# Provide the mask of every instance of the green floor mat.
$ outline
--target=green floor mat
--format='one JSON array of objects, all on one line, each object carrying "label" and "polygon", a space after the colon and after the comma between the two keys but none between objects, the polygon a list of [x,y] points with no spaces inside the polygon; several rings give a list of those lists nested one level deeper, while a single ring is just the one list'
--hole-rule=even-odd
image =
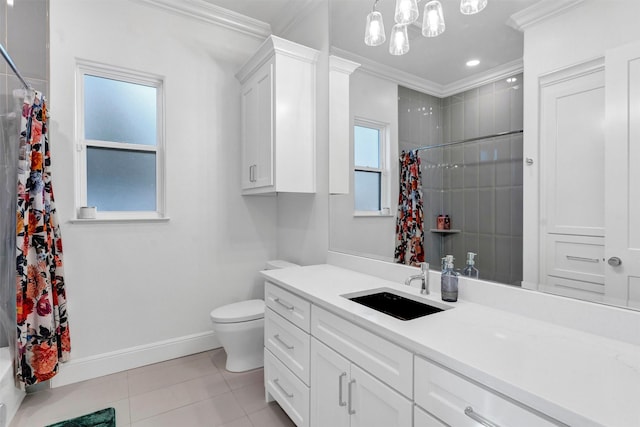
[{"label": "green floor mat", "polygon": [[115,408],[107,408],[92,413],[46,426],[47,427],[116,427],[115,416]]}]

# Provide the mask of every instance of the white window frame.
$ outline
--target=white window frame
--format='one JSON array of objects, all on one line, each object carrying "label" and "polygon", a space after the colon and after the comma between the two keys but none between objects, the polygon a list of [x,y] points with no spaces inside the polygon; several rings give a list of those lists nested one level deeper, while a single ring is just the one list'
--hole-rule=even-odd
[{"label": "white window frame", "polygon": [[[76,163],[75,221],[79,222],[112,221],[123,221],[140,220],[144,221],[167,220],[165,200],[165,138],[164,125],[165,121],[164,110],[164,79],[160,76],[78,59],[76,69]],[[88,75],[153,87],[157,90],[156,95],[157,102],[156,109],[157,114],[156,127],[157,142],[155,146],[107,141],[85,139],[84,104],[84,75]],[[156,211],[98,211],[95,219],[78,219],[79,208],[87,205],[87,147],[107,148],[143,152],[152,152],[156,154]]]},{"label": "white window frame", "polygon": [[[392,216],[390,209],[390,188],[391,184],[390,175],[390,124],[360,117],[354,117],[352,129],[353,144],[352,145],[352,174],[354,185],[353,193],[354,211],[354,217],[383,217]],[[380,172],[380,205],[381,209],[377,211],[359,211],[355,210],[355,171]],[[355,164],[355,126],[370,128],[378,130],[380,137],[379,150],[380,168],[357,167]]]}]

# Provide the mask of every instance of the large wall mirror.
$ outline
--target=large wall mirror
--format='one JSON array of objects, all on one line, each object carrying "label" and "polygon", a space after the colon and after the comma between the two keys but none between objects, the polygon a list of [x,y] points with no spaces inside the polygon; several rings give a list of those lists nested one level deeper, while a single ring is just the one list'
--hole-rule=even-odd
[{"label": "large wall mirror", "polygon": [[[640,39],[640,33],[626,16],[630,7],[638,10],[637,2],[593,0],[555,2],[556,12],[542,24],[534,22],[532,8],[553,4],[536,0],[489,0],[487,8],[474,16],[461,14],[459,0],[440,0],[447,30],[435,38],[423,37],[421,28],[426,1],[418,1],[419,19],[406,28],[410,49],[405,55],[391,55],[389,46],[394,20],[395,0],[365,1],[329,0],[331,54],[362,64],[350,77],[351,161],[350,193],[330,195],[330,249],[394,263],[399,186],[399,159],[402,152],[419,150],[424,219],[423,234],[425,258],[433,269],[440,269],[440,258],[449,253],[456,258],[456,268],[464,268],[468,252],[476,253],[475,262],[481,279],[598,302],[640,309],[640,273],[628,272],[628,287],[615,295],[604,285],[610,274],[612,254],[607,253],[604,200],[606,167],[602,163],[606,129],[604,61],[612,48]],[[387,41],[376,47],[364,45],[365,21],[372,8],[381,13]],[[562,120],[560,130],[572,133],[564,146],[549,142],[540,121]],[[378,196],[365,212],[357,208],[363,205],[353,197],[368,187],[380,188]],[[377,130],[379,136],[372,142],[360,141],[356,126]],[[376,154],[377,164],[357,164],[364,150]],[[439,230],[438,215],[449,215],[449,230]],[[597,23],[605,36],[588,35]],[[473,68],[464,64],[474,58],[481,62]],[[630,184],[629,197],[640,193]],[[571,80],[569,89],[555,84]],[[554,208],[561,226],[554,227]],[[544,104],[558,106],[552,114]],[[585,169],[574,168],[576,164],[592,165]],[[574,227],[566,221],[585,222]],[[568,221],[561,213],[573,216]]]}]

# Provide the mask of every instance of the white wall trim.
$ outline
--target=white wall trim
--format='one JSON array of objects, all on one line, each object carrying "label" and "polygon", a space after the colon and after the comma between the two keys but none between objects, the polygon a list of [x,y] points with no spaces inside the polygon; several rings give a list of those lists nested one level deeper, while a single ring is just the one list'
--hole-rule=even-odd
[{"label": "white wall trim", "polygon": [[336,47],[331,47],[331,54],[362,64],[358,70],[378,78],[384,79],[405,87],[424,93],[441,98],[445,98],[452,95],[460,93],[515,74],[522,72],[524,67],[522,59],[518,59],[486,71],[458,81],[446,85],[442,85],[414,75],[371,60]]},{"label": "white wall trim", "polygon": [[585,0],[543,0],[513,15],[507,20],[507,25],[519,31],[523,31],[539,22],[553,17],[583,2]]},{"label": "white wall trim", "polygon": [[54,388],[107,375],[147,365],[210,350],[221,346],[213,331],[209,331],[138,346],[82,358],[73,359],[61,365],[60,371],[51,381],[51,387]]},{"label": "white wall trim", "polygon": [[271,34],[271,28],[269,24],[223,8],[212,4],[202,0],[183,0],[179,1],[171,0],[135,0],[135,1],[166,10],[172,13],[185,16],[202,21],[214,24],[262,39]]}]

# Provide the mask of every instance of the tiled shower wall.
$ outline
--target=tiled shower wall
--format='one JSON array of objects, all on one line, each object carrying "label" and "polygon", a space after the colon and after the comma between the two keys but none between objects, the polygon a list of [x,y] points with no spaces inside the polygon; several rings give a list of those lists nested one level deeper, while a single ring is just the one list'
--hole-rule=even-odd
[{"label": "tiled shower wall", "polygon": [[[428,263],[438,267],[443,254],[453,254],[458,268],[464,267],[467,252],[477,252],[476,266],[482,279],[519,285],[522,278],[522,178],[523,169],[522,134],[499,137],[447,147],[421,151],[423,183],[422,187],[425,206],[425,247]],[[522,75],[515,75],[509,82],[505,79],[442,99],[403,88],[399,89],[400,150],[404,150],[522,129],[523,117]],[[456,234],[442,234],[430,232],[436,225],[436,216],[442,213],[450,215],[452,228],[461,231]]]},{"label": "tiled shower wall", "polygon": [[[0,58],[0,235],[0,348],[14,341],[15,327],[15,247],[16,174],[19,122],[22,99],[14,99],[13,93],[14,89],[21,89],[22,85],[2,58]],[[0,1],[0,20],[3,30],[0,36],[0,41],[8,52],[23,76],[36,89],[48,93],[48,17],[48,2],[44,0],[16,0],[13,6],[8,6],[6,1]]]}]

